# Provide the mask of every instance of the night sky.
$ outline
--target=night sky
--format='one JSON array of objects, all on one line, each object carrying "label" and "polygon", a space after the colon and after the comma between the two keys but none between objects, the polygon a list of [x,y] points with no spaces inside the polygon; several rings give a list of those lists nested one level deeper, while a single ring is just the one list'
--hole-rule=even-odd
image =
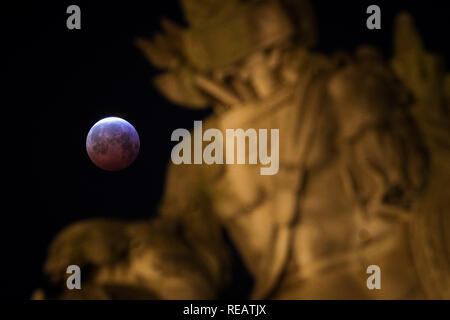
[{"label": "night sky", "polygon": [[[57,232],[74,221],[94,217],[107,217],[131,220],[149,218],[153,216],[162,192],[166,167],[173,144],[169,139],[173,129],[193,127],[193,121],[203,119],[209,112],[184,109],[169,103],[151,85],[151,76],[158,73],[132,43],[137,36],[150,36],[159,29],[159,18],[165,16],[182,23],[182,17],[176,1],[118,1],[114,2],[74,1],[49,1],[45,4],[24,4],[8,11],[7,40],[13,41],[8,47],[7,69],[12,73],[10,84],[18,85],[7,122],[14,125],[14,135],[20,142],[13,144],[5,171],[15,175],[6,184],[10,193],[3,210],[3,244],[1,296],[28,299],[32,290],[45,284],[41,271],[48,244]],[[372,44],[381,48],[386,58],[391,53],[392,25],[394,14],[405,8],[413,13],[428,48],[445,55],[450,64],[448,33],[450,26],[447,11],[430,1],[389,1],[331,1],[319,0],[314,2],[319,22],[319,45],[316,50],[328,53],[340,49],[351,51],[359,44]],[[121,172],[105,172],[93,165],[87,155],[85,148],[86,135],[93,124],[106,116],[119,116],[130,122],[138,131],[141,141],[140,155],[132,166]],[[366,29],[366,7],[371,4],[379,4],[382,12],[382,30],[370,31]],[[74,3],[81,7],[82,30],[67,30],[66,25],[66,7]]]}]

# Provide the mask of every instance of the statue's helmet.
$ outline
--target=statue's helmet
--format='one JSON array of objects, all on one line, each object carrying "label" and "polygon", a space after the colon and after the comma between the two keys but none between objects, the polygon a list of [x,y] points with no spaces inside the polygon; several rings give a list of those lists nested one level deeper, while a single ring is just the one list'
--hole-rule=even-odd
[{"label": "statue's helmet", "polygon": [[182,0],[181,4],[188,27],[184,30],[182,38],[183,44],[183,54],[188,63],[198,70],[205,71],[228,66],[248,56],[254,52],[283,42],[296,35],[305,45],[310,46],[315,43],[315,33],[314,16],[310,4],[305,0],[226,0]]}]

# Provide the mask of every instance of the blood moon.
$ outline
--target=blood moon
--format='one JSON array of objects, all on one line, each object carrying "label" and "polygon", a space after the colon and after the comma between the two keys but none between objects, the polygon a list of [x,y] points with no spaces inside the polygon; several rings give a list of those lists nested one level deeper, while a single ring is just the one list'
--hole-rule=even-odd
[{"label": "blood moon", "polygon": [[133,163],[139,153],[140,145],[139,135],[133,126],[125,120],[117,117],[109,117],[101,120],[94,124],[87,135],[86,144],[87,153],[89,157],[95,165],[102,169],[109,171],[116,171],[124,169]]}]

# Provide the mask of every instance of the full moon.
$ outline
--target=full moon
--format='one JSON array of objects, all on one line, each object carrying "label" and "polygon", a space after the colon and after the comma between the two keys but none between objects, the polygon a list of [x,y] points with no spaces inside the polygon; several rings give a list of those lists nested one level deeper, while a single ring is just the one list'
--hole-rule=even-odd
[{"label": "full moon", "polygon": [[95,165],[102,169],[109,171],[116,171],[124,169],[133,163],[138,154],[140,146],[140,140],[137,132],[131,124],[125,120],[117,117],[109,117],[101,120],[94,124],[87,135],[86,144],[87,153],[89,157]]}]

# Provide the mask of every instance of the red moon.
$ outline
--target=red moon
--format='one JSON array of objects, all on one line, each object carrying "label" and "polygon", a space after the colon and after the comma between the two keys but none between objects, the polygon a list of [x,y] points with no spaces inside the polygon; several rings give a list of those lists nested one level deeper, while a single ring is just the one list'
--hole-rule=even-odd
[{"label": "red moon", "polygon": [[139,152],[140,144],[140,140],[136,130],[130,123],[123,119],[115,117],[109,117],[96,122],[87,135],[86,144],[87,153],[89,157],[94,164],[100,168],[109,171],[116,171],[124,169],[131,165],[135,160]]}]

